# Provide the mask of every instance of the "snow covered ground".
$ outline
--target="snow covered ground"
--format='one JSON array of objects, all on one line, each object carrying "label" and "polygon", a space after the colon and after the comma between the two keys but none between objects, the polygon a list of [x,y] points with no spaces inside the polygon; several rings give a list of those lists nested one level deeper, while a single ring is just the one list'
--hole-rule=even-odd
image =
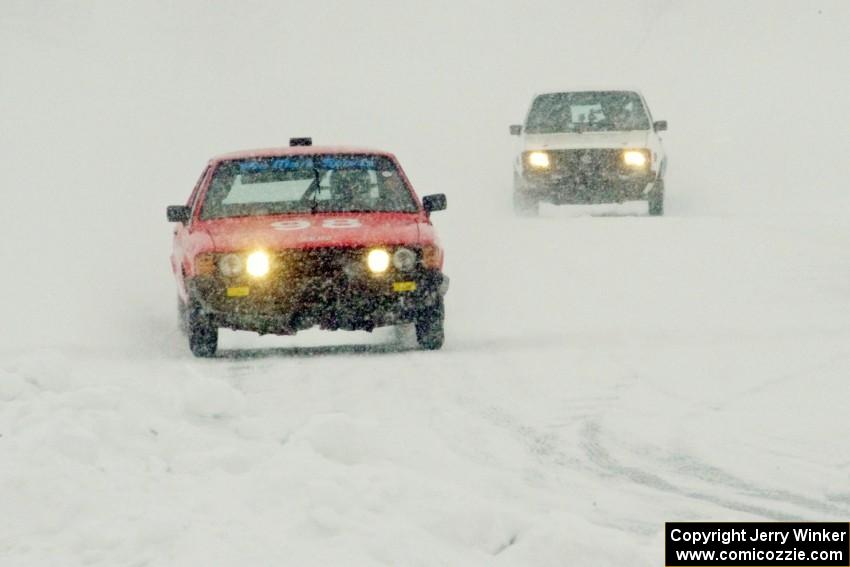
[{"label": "snow covered ground", "polygon": [[[603,565],[661,565],[663,522],[675,520],[846,520],[850,515],[850,424],[846,412],[850,358],[850,235],[846,173],[848,108],[838,103],[847,91],[846,55],[850,10],[845,3],[611,3],[605,15],[584,7],[581,52],[589,61],[572,67],[580,83],[643,84],[657,118],[671,120],[668,216],[645,218],[643,205],[544,208],[540,219],[516,219],[509,213],[509,123],[517,121],[536,83],[558,83],[532,53],[547,44],[569,51],[554,23],[519,23],[518,6],[455,5],[457,19],[423,8],[416,27],[395,3],[383,6],[381,38],[408,39],[396,53],[346,27],[352,14],[330,4],[288,7],[315,15],[336,33],[310,60],[320,71],[338,70],[330,45],[386,57],[386,68],[343,70],[344,80],[382,83],[370,99],[305,87],[335,83],[297,59],[287,73],[268,65],[267,45],[303,46],[311,34],[274,35],[268,5],[196,13],[192,5],[55,4],[54,11],[10,1],[0,22],[3,100],[0,146],[9,183],[3,188],[0,383],[0,565]],[[312,134],[322,141],[362,142],[396,150],[420,193],[448,192],[450,210],[433,216],[446,244],[450,277],[446,348],[436,353],[417,352],[393,333],[306,333],[290,339],[225,332],[219,359],[193,360],[176,329],[164,205],[182,201],[208,154],[242,147],[279,144],[290,135]],[[632,62],[669,54],[667,66],[599,69],[626,47],[635,51]],[[505,34],[532,31],[531,39],[511,54]],[[466,49],[470,28],[490,51]],[[278,93],[294,109],[268,113]],[[238,47],[230,52],[208,38],[204,30]],[[617,9],[641,25],[619,24]],[[614,38],[599,44],[602,23]],[[781,111],[804,109],[796,120]],[[436,55],[419,53],[434,41]]]},{"label": "snow covered ground", "polygon": [[[567,217],[559,210],[545,210],[542,220],[504,220],[506,228],[497,239],[454,235],[447,347],[437,354],[412,351],[392,334],[310,333],[291,339],[227,333],[219,360],[193,360],[169,320],[140,338],[138,348],[123,350],[45,348],[5,354],[0,383],[0,479],[5,513],[0,518],[0,550],[9,565],[40,565],[60,554],[64,564],[116,565],[205,564],[498,565],[659,564],[663,521],[679,519],[846,519],[850,513],[850,450],[845,406],[850,355],[850,262],[843,253],[850,245],[850,229],[841,223],[794,219]],[[500,251],[502,262],[468,260],[487,247]]]}]

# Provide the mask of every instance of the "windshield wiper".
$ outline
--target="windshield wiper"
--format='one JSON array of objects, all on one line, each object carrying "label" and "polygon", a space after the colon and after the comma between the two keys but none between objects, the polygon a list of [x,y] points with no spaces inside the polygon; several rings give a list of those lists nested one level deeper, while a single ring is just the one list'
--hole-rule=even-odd
[{"label": "windshield wiper", "polygon": [[315,185],[315,189],[312,196],[313,200],[311,204],[311,214],[316,214],[318,207],[318,195],[320,191],[320,173],[317,167],[313,169],[315,177],[314,181]]},{"label": "windshield wiper", "polygon": [[314,179],[305,191],[301,198],[301,202],[306,204],[309,199],[309,203],[311,214],[315,214],[318,209],[318,194],[320,190],[320,181],[321,175],[318,168],[313,168],[314,175]]}]

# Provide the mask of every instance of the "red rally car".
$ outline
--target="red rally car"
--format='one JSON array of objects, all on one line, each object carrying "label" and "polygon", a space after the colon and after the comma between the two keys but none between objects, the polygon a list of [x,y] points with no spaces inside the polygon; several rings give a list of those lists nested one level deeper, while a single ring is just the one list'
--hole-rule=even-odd
[{"label": "red rally car", "polygon": [[438,350],[443,344],[444,299],[449,279],[442,273],[443,253],[429,214],[446,208],[445,194],[428,195],[420,201],[393,154],[380,151],[343,148],[313,147],[309,138],[291,139],[289,148],[248,151],[216,157],[209,162],[185,206],[168,206],[167,219],[176,223],[171,264],[177,282],[179,316],[193,355],[207,357],[216,354],[219,327],[287,335],[318,325],[323,329],[372,330],[378,326],[414,324],[419,347]]}]

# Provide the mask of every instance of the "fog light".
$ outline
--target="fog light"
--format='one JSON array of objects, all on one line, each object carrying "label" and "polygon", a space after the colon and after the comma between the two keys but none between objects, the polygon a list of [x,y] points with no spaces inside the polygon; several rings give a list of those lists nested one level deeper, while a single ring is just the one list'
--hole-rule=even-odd
[{"label": "fog light", "polygon": [[414,269],[416,262],[416,255],[412,250],[405,248],[399,248],[394,254],[392,260],[395,268],[401,271],[408,271]]},{"label": "fog light", "polygon": [[225,254],[220,259],[218,263],[219,269],[224,276],[231,277],[239,275],[243,269],[243,259],[237,254]]},{"label": "fog light", "polygon": [[264,277],[269,271],[270,267],[270,263],[268,254],[262,251],[255,251],[248,256],[246,263],[246,270],[251,276],[258,277]]},{"label": "fog light", "polygon": [[386,250],[382,249],[373,249],[368,253],[367,260],[367,264],[371,272],[376,273],[382,273],[386,271],[390,264],[390,256]]}]

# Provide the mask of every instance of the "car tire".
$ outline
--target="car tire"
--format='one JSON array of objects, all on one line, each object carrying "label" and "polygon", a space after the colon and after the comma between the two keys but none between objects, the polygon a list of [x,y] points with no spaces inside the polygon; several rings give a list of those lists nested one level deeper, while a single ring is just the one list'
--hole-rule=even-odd
[{"label": "car tire", "polygon": [[207,314],[203,313],[202,309],[197,305],[192,305],[188,310],[188,338],[190,350],[194,356],[204,358],[211,357],[215,355],[217,349],[218,337],[218,328]]},{"label": "car tire", "polygon": [[648,196],[648,211],[650,216],[662,216],[664,213],[664,184],[663,180],[658,180],[654,185]]},{"label": "car tire", "polygon": [[420,348],[424,350],[438,350],[444,345],[444,306],[442,297],[438,297],[435,304],[424,309],[419,314],[415,322],[415,329],[417,342]]},{"label": "car tire", "polygon": [[517,216],[526,217],[534,217],[539,215],[539,202],[527,195],[520,193],[514,193],[514,211]]},{"label": "car tire", "polygon": [[524,190],[522,179],[517,173],[514,173],[513,188],[513,206],[516,216],[529,217],[537,216],[539,213],[539,202],[533,197],[527,194]]},{"label": "car tire", "polygon": [[188,309],[184,301],[177,295],[177,303],[178,325],[180,331],[183,335],[188,337],[189,332]]}]

